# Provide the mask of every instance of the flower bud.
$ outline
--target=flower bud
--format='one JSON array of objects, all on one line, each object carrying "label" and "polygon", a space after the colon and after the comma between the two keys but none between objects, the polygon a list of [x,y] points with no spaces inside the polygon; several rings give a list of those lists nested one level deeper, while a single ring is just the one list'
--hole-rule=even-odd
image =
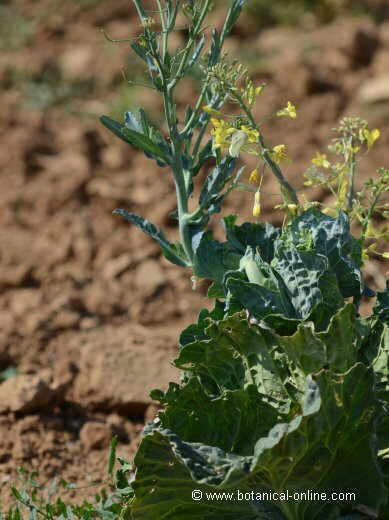
[{"label": "flower bud", "polygon": [[257,190],[255,193],[254,203],[253,210],[253,215],[254,217],[258,217],[259,216],[261,211],[260,196],[260,190]]}]

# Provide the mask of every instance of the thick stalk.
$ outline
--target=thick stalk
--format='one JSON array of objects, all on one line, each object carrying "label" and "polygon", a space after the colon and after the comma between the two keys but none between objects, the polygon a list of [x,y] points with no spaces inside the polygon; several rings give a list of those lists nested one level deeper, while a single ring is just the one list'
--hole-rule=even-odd
[{"label": "thick stalk", "polygon": [[176,192],[178,213],[179,227],[181,241],[189,263],[191,264],[193,259],[193,252],[189,230],[189,221],[188,204],[187,189],[185,183],[185,177],[182,159],[182,141],[178,131],[176,114],[174,108],[175,108],[172,90],[167,87],[166,83],[166,79],[164,79],[163,99],[164,101],[165,115],[167,122],[171,141],[173,157],[172,168]]}]

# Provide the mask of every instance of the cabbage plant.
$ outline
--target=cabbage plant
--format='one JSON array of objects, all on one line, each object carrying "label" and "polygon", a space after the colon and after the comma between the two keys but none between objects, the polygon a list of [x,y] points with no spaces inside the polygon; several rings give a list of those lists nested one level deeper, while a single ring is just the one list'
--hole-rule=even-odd
[{"label": "cabbage plant", "polygon": [[[133,0],[139,16],[140,30],[130,47],[145,64],[148,80],[145,86],[158,92],[164,101],[165,125],[157,129],[144,108],[137,113],[126,112],[121,123],[103,115],[100,121],[120,139],[143,152],[162,169],[161,174],[173,176],[177,197],[178,242],[173,242],[151,222],[122,208],[114,211],[158,242],[166,259],[190,273],[194,288],[201,279],[211,281],[207,296],[214,301],[213,310],[201,310],[197,321],[182,332],[175,366],[182,371],[181,382],[171,383],[166,391],[152,390],[151,397],[161,403],[162,411],[147,425],[134,461],[135,475],[129,486],[128,471],[132,467],[122,460],[115,480],[122,502],[120,517],[136,520],[286,520],[354,520],[389,517],[388,489],[389,485],[389,285],[376,293],[365,284],[362,269],[369,255],[389,257],[382,247],[389,235],[383,223],[389,214],[385,195],[388,191],[389,170],[381,169],[357,192],[358,155],[372,148],[380,133],[358,118],[343,118],[327,153],[318,153],[305,173],[308,185],[328,187],[335,201],[330,207],[300,199],[300,194],[286,179],[280,167],[289,160],[285,144],[267,145],[262,122],[255,119],[254,110],[265,86],[254,82],[246,68],[222,50],[244,6],[244,0],[232,0],[221,28],[211,30],[207,23],[212,0],[157,0],[152,9],[142,0]],[[236,190],[245,191],[253,206],[253,220],[239,224],[237,214],[222,217],[225,241],[216,241],[210,228],[210,219],[221,212],[224,200]],[[261,221],[262,179],[273,174],[279,183],[283,224],[279,228]],[[175,96],[184,77],[201,78],[198,98],[181,114]],[[169,38],[174,30],[186,31],[186,42],[172,53]],[[297,108],[288,100],[273,117],[297,118]],[[247,175],[244,164],[246,154],[254,155],[257,167]],[[374,299],[369,317],[360,316],[361,303]],[[195,185],[200,171],[204,180]]]}]

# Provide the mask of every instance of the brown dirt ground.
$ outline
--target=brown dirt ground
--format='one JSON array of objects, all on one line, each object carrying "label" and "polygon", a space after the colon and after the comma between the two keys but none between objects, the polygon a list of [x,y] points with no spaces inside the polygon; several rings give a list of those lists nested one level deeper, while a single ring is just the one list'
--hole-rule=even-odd
[{"label": "brown dirt ground", "polygon": [[[127,60],[128,44],[114,45],[106,43],[97,29],[103,25],[112,37],[122,38],[136,34],[137,26],[127,2],[115,0],[81,8],[77,2],[49,11],[49,1],[36,2],[14,1],[16,7],[35,23],[35,33],[20,50],[2,49],[0,81],[2,139],[0,153],[1,180],[0,233],[0,371],[15,366],[19,375],[0,385],[0,502],[3,507],[11,503],[8,486],[15,478],[15,468],[19,466],[38,470],[43,484],[57,476],[87,488],[73,493],[77,500],[94,493],[93,485],[105,478],[107,447],[112,432],[119,436],[119,454],[130,458],[136,448],[143,423],[156,412],[148,392],[179,376],[169,362],[174,358],[179,330],[194,320],[201,307],[207,305],[204,284],[195,292],[190,289],[189,273],[168,264],[147,236],[110,215],[114,207],[123,207],[149,218],[173,236],[178,232],[169,216],[175,201],[171,180],[149,160],[119,142],[100,126],[96,117],[104,112],[111,114],[126,102],[116,94],[123,91],[120,69]],[[277,28],[258,33],[244,15],[228,44],[229,49],[249,62],[256,80],[269,83],[256,114],[264,118],[293,99],[300,114],[296,121],[277,120],[266,125],[269,144],[286,143],[295,162],[286,168],[289,179],[301,188],[303,170],[317,150],[323,149],[337,120],[344,115],[360,115],[383,132],[375,151],[362,159],[361,172],[364,180],[380,166],[389,165],[389,82],[387,74],[389,62],[389,21],[375,26],[368,18],[342,19],[322,28],[310,23],[302,29]],[[263,218],[279,225],[281,215],[273,211],[275,186],[271,178],[266,178]],[[130,102],[145,104],[157,120],[161,109],[158,99],[140,89],[134,89]],[[60,71],[53,102],[44,109],[38,104],[47,87],[38,81]],[[367,279],[373,287],[382,287],[385,266],[377,261],[366,265]],[[233,195],[226,210],[250,218],[248,195]],[[84,95],[63,93],[63,86],[81,80],[90,87]],[[179,93],[180,104],[191,100],[194,90],[190,82]],[[312,195],[323,202],[327,195],[317,189]],[[20,75],[34,78],[35,91]],[[368,105],[366,88],[372,97]]]}]

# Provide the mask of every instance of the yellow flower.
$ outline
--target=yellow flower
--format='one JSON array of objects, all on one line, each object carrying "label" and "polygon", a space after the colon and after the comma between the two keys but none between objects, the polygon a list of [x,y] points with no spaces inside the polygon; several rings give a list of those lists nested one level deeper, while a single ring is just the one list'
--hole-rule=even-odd
[{"label": "yellow flower", "polygon": [[363,130],[363,136],[366,140],[369,151],[371,149],[375,142],[380,136],[380,132],[377,128],[370,131],[367,128]]},{"label": "yellow flower", "polygon": [[371,221],[369,221],[366,231],[366,237],[369,238],[380,238],[380,234],[374,227]]},{"label": "yellow flower", "polygon": [[245,87],[241,89],[242,96],[246,99],[249,105],[252,106],[255,102],[255,98],[261,94],[265,86],[265,84],[263,84],[257,87],[255,87],[253,82],[250,78],[246,83]]},{"label": "yellow flower", "polygon": [[272,160],[278,165],[279,165],[283,160],[290,161],[286,153],[286,145],[282,144],[275,146],[269,153]]},{"label": "yellow flower", "polygon": [[296,107],[289,101],[288,100],[287,106],[284,108],[278,111],[276,115],[279,117],[289,117],[292,119],[296,119],[297,115]]},{"label": "yellow flower", "polygon": [[259,216],[261,211],[260,196],[260,189],[255,192],[254,204],[253,209],[253,215],[254,217],[258,217]]},{"label": "yellow flower", "polygon": [[315,159],[314,157],[311,162],[317,166],[322,167],[327,169],[331,167],[331,163],[327,160],[327,158],[326,154],[321,154],[318,152],[317,151]]},{"label": "yellow flower", "polygon": [[211,121],[214,127],[211,131],[211,134],[214,138],[213,147],[215,149],[219,148],[224,149],[228,149],[231,143],[229,139],[228,139],[230,135],[237,131],[235,128],[230,126],[227,122],[215,118],[211,118]]},{"label": "yellow flower", "polygon": [[293,216],[297,215],[299,207],[297,204],[287,204],[287,208]]},{"label": "yellow flower", "polygon": [[208,105],[206,105],[202,107],[202,110],[207,113],[211,115],[216,117],[220,117],[222,116],[221,112],[216,110]]},{"label": "yellow flower", "polygon": [[211,130],[211,134],[214,138],[213,143],[213,149],[220,148],[223,150],[228,149],[229,153],[232,157],[238,157],[241,150],[247,151],[250,153],[255,153],[255,151],[246,148],[246,144],[251,143],[258,143],[259,132],[256,130],[247,126],[243,125],[238,129],[222,119],[210,118],[214,128]]},{"label": "yellow flower", "polygon": [[338,212],[336,208],[331,207],[327,207],[323,209],[322,208],[322,213],[326,214],[326,215],[334,217],[338,215]]},{"label": "yellow flower", "polygon": [[258,170],[256,167],[251,173],[249,177],[249,182],[253,184],[256,184],[260,182],[260,180],[258,174]]},{"label": "yellow flower", "polygon": [[241,125],[239,129],[246,133],[249,143],[257,143],[258,141],[259,135],[260,135],[258,131],[249,127],[245,125]]},{"label": "yellow flower", "polygon": [[389,259],[389,252],[384,252],[383,254],[382,252],[382,257],[386,259]]}]

